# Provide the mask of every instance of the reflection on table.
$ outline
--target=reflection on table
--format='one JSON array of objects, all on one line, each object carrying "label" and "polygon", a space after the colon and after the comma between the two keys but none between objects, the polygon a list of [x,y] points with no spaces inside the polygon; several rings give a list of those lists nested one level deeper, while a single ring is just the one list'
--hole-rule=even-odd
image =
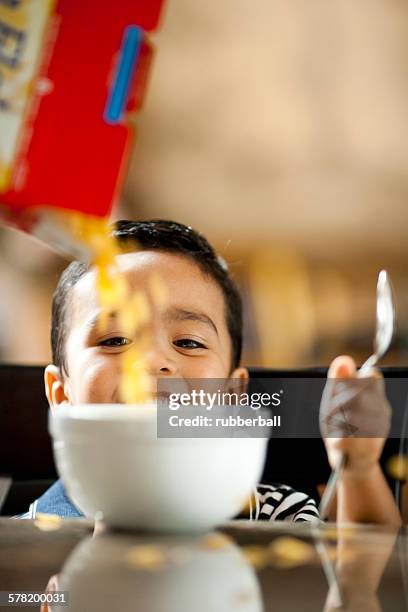
[{"label": "reflection on table", "polygon": [[306,611],[362,610],[370,612],[385,610],[396,612],[408,609],[408,536],[405,530],[398,534],[376,528],[351,526],[337,528],[333,525],[318,527],[279,523],[256,523],[237,521],[226,524],[215,533],[184,536],[115,532],[93,533],[92,524],[82,520],[47,523],[1,519],[0,524],[0,590],[56,590],[69,592],[69,608],[54,605],[43,606],[42,611],[71,610],[88,612],[110,610],[139,610],[144,612],[219,611],[265,612],[273,610],[283,612],[299,609]]}]

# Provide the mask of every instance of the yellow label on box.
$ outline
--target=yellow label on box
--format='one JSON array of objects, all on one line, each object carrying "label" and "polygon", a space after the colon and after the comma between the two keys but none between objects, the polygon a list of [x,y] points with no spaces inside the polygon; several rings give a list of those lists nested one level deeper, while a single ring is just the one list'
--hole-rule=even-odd
[{"label": "yellow label on box", "polygon": [[0,193],[8,188],[12,175],[13,167],[24,122],[28,100],[32,92],[32,88],[42,50],[44,34],[48,18],[54,5],[54,0],[0,0]]}]

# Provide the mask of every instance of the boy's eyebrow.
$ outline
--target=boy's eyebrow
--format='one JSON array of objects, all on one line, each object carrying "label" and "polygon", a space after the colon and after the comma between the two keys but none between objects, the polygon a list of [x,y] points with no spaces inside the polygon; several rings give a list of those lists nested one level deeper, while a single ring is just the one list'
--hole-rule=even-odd
[{"label": "boy's eyebrow", "polygon": [[210,317],[203,313],[180,308],[172,308],[167,310],[165,314],[165,319],[172,321],[183,321],[187,320],[198,321],[208,325],[214,330],[218,336],[218,331],[216,325]]},{"label": "boy's eyebrow", "polygon": [[[180,308],[171,308],[165,312],[165,319],[172,321],[182,321],[189,320],[201,322],[210,326],[218,336],[218,331],[216,325],[210,317],[203,313]],[[87,320],[85,324],[86,328],[92,329],[96,327],[101,317],[101,311],[98,311]],[[118,311],[110,311],[108,315],[110,320],[115,320],[118,315]]]},{"label": "boy's eyebrow", "polygon": [[[85,323],[85,327],[92,329],[96,327],[98,327],[97,326],[102,314],[102,310],[98,310],[95,314],[90,317]],[[110,311],[108,314],[108,318],[113,320],[117,318],[118,314],[117,311]]]}]

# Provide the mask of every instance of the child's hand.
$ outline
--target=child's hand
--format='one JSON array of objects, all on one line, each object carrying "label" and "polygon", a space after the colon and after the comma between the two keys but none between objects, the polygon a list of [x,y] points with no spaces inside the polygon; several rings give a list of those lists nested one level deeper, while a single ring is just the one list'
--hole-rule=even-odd
[{"label": "child's hand", "polygon": [[323,394],[320,409],[320,427],[327,451],[330,464],[332,468],[336,465],[341,452],[346,454],[345,476],[364,476],[377,465],[390,427],[391,409],[385,395],[383,378],[379,370],[370,370],[367,375],[361,378],[357,377],[356,365],[351,357],[341,356],[332,361],[328,374],[328,379]]}]

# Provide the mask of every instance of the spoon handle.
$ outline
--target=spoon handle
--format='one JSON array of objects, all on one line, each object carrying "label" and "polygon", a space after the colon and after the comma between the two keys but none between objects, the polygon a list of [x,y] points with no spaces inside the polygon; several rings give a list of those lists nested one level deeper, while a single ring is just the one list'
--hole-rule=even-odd
[{"label": "spoon handle", "polygon": [[379,358],[378,354],[374,353],[363,363],[363,364],[360,368],[357,374],[357,377],[361,378],[362,377],[372,368],[377,364]]},{"label": "spoon handle", "polygon": [[343,470],[346,460],[346,455],[342,452],[335,467],[334,467],[332,471],[326,487],[322,496],[319,507],[319,512],[321,520],[325,520],[326,519],[332,503],[335,492],[336,492],[337,484]]}]

